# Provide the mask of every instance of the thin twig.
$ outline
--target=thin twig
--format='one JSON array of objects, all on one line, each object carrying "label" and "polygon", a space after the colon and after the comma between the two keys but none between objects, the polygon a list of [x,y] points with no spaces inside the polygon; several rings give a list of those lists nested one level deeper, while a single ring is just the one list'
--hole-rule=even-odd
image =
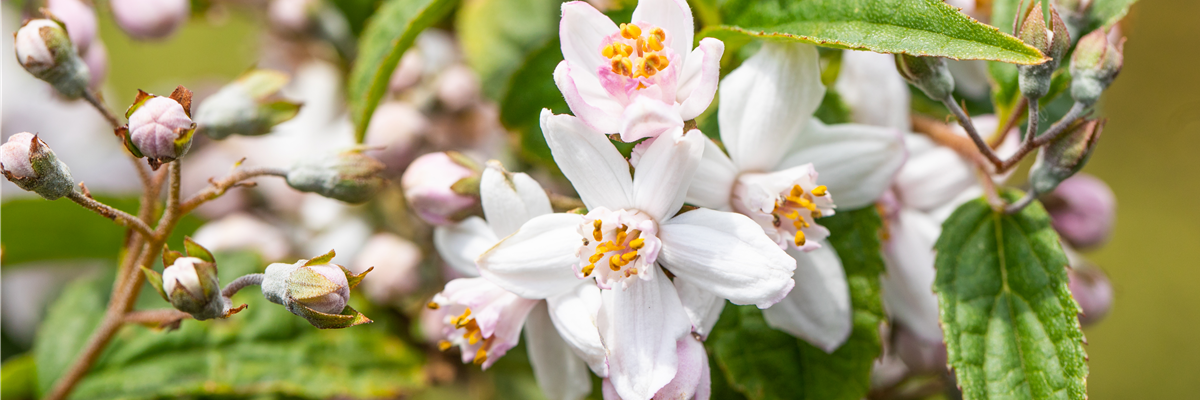
[{"label": "thin twig", "polygon": [[83,98],[96,109],[98,110],[111,126],[115,129],[122,125],[114,113],[91,91],[88,90],[83,93]]},{"label": "thin twig", "polygon": [[223,288],[221,293],[223,297],[230,298],[243,288],[253,285],[261,285],[265,277],[265,275],[261,273],[255,273],[242,276],[231,282]]},{"label": "thin twig", "polygon": [[154,234],[151,228],[143,221],[138,218],[123,211],[114,208],[89,197],[79,190],[73,190],[66,196],[71,200],[83,207],[93,211],[100,215],[113,221],[119,225],[133,229],[144,237],[150,237]]},{"label": "thin twig", "polygon": [[159,327],[176,324],[181,320],[191,318],[191,314],[174,309],[157,309],[153,310],[146,310],[132,311],[124,315],[124,323],[129,324],[152,324]]},{"label": "thin twig", "polygon": [[223,195],[228,190],[239,185],[245,180],[260,176],[269,176],[286,177],[288,172],[287,170],[279,168],[256,167],[236,170],[226,177],[218,181],[214,181],[210,180],[210,186],[197,193],[182,203],[181,210],[184,213],[189,212],[206,202],[217,198]]},{"label": "thin twig", "polygon": [[1020,211],[1031,203],[1037,197],[1033,191],[1028,191],[1022,198],[1015,202],[1009,205],[1004,208],[1004,212],[1007,214],[1014,214]]},{"label": "thin twig", "polygon": [[1086,115],[1085,111],[1086,107],[1080,103],[1076,103],[1067,114],[1044,132],[1030,140],[1027,138],[1022,142],[1022,146],[1010,157],[998,166],[998,171],[1005,171],[1013,167],[1017,164],[1029,153],[1038,148],[1047,144],[1061,136],[1063,133],[1067,132],[1067,128]]},{"label": "thin twig", "polygon": [[970,138],[975,144],[980,153],[998,169],[1003,162],[977,131],[972,121],[966,114],[964,110],[953,100],[952,95],[941,101],[955,116],[959,123],[967,133]]},{"label": "thin twig", "polygon": [[989,145],[994,148],[998,147],[1003,141],[1007,133],[1011,131],[1020,121],[1021,117],[1025,115],[1028,99],[1022,96],[1009,115],[1004,125],[998,126],[999,130],[995,132],[989,141]]},{"label": "thin twig", "polygon": [[982,165],[990,165],[971,140],[956,133],[951,126],[940,121],[920,114],[914,114],[911,119],[914,132],[922,133],[931,138],[934,142],[947,147],[953,150],[961,156]]},{"label": "thin twig", "polygon": [[1040,115],[1039,110],[1039,100],[1036,98],[1028,98],[1028,120],[1026,133],[1022,141],[1025,144],[1032,143],[1037,136],[1038,132]]}]

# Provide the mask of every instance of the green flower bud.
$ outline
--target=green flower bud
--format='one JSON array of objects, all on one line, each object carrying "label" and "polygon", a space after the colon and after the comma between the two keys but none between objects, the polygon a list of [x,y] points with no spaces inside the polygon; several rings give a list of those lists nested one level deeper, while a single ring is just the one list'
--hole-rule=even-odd
[{"label": "green flower bud", "polygon": [[355,275],[344,267],[330,263],[335,255],[334,250],[324,255],[310,260],[300,260],[294,264],[276,263],[267,267],[262,283],[262,291],[265,298],[270,301],[284,306],[291,312],[306,319],[313,325],[322,329],[348,327],[373,322],[347,304],[350,290],[357,286],[371,269],[368,269],[361,274]]},{"label": "green flower bud", "polygon": [[161,275],[147,267],[142,267],[147,279],[160,295],[177,309],[190,314],[197,320],[225,318],[245,308],[244,306],[233,309],[231,299],[222,296],[215,259],[209,251],[189,238],[185,238],[185,250],[188,256],[165,248],[162,255],[165,268]]},{"label": "green flower bud", "polygon": [[1123,67],[1123,40],[1115,46],[1109,40],[1103,29],[1099,29],[1090,33],[1079,40],[1074,54],[1071,60],[1070,69],[1072,76],[1071,94],[1075,100],[1086,105],[1092,105],[1097,101],[1104,90],[1112,83]]},{"label": "green flower bud", "polygon": [[50,19],[33,19],[25,23],[16,33],[14,45],[17,60],[27,71],[36,77],[51,84],[59,93],[70,99],[78,99],[86,93],[90,78],[88,68],[77,52],[67,33],[64,23]]},{"label": "green flower bud", "polygon": [[386,166],[378,161],[357,151],[348,151],[333,156],[320,159],[302,161],[293,166],[287,175],[286,180],[290,187],[300,191],[316,193],[320,195],[350,203],[362,203],[368,201],[383,187],[385,180],[381,175]]},{"label": "green flower bud", "polygon": [[1049,92],[1053,74],[1059,65],[1061,58],[1065,57],[1071,43],[1070,35],[1065,24],[1055,9],[1051,6],[1050,11],[1051,26],[1047,26],[1040,3],[1034,1],[1034,5],[1027,14],[1018,35],[1026,44],[1037,49],[1048,58],[1044,63],[1033,65],[1018,65],[1019,77],[1018,81],[1021,92],[1025,97],[1038,99],[1044,96]]},{"label": "green flower bud", "polygon": [[955,82],[944,59],[938,57],[920,56],[913,56],[905,54],[896,54],[896,63],[898,71],[907,81],[921,90],[932,99],[941,101],[950,98],[954,89]]},{"label": "green flower bud", "polygon": [[288,81],[287,75],[281,72],[269,70],[251,70],[206,99],[198,106],[195,121],[198,126],[196,131],[217,140],[236,134],[248,136],[255,136],[269,133],[274,126],[295,117],[299,111],[300,104],[287,101],[274,99],[280,90]]},{"label": "green flower bud", "polygon": [[24,190],[32,191],[49,200],[54,200],[69,194],[74,188],[74,183],[68,168],[43,141],[34,134],[23,132],[12,135],[0,148],[0,172],[4,177]]},{"label": "green flower bud", "polygon": [[1041,149],[1036,162],[1030,172],[1029,179],[1032,191],[1038,195],[1051,192],[1063,181],[1070,177],[1083,168],[1092,153],[1103,130],[1105,122],[1101,121],[1088,121],[1075,128],[1069,133],[1063,135]]}]

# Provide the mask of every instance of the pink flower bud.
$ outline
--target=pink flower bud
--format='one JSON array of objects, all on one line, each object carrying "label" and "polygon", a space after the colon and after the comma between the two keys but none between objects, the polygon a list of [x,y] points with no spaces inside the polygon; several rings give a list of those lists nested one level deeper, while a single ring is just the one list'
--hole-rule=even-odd
[{"label": "pink flower bud", "polygon": [[107,76],[108,68],[108,56],[106,47],[102,41],[94,41],[87,52],[83,55],[83,59],[88,68],[90,77],[89,83],[89,87],[93,89],[98,89],[103,83]]},{"label": "pink flower bud", "polygon": [[1069,269],[1069,288],[1075,300],[1079,304],[1081,311],[1079,318],[1081,324],[1086,326],[1097,322],[1107,315],[1112,306],[1113,300],[1113,289],[1110,282],[1103,272],[1096,268],[1088,267]]},{"label": "pink flower bud", "polygon": [[353,272],[361,273],[372,267],[375,269],[371,272],[372,279],[363,280],[363,289],[366,295],[377,303],[386,303],[397,300],[403,296],[412,293],[420,284],[420,275],[418,270],[422,257],[421,249],[415,244],[396,235],[388,233],[380,233],[370,238],[361,250],[350,267]]},{"label": "pink flower bud", "polygon": [[271,26],[284,33],[289,34],[300,34],[309,30],[312,26],[312,21],[319,3],[315,0],[273,0],[269,3],[267,16]]},{"label": "pink flower bud", "polygon": [[62,197],[74,190],[74,182],[66,165],[59,160],[51,149],[37,136],[26,132],[22,132],[9,137],[8,141],[0,146],[0,174],[24,190],[32,191],[47,199],[52,200]]},{"label": "pink flower bud", "polygon": [[[443,225],[451,223],[462,217],[478,204],[478,198],[468,192],[470,187],[468,178],[478,179],[479,173],[476,169],[465,165],[461,155],[452,158],[448,153],[440,152],[427,154],[417,158],[407,169],[401,179],[401,185],[410,206],[423,220],[434,225]],[[477,192],[479,185],[475,184],[473,189]]]},{"label": "pink flower bud", "polygon": [[[129,116],[128,130],[129,141],[141,156],[147,157],[154,162],[164,163],[177,159],[186,153],[191,144],[191,136],[196,126],[190,117],[189,113],[180,102],[173,98],[148,95],[149,97],[139,103],[135,102],[136,109]],[[190,99],[186,102],[190,105]]]},{"label": "pink flower bud", "polygon": [[1100,179],[1080,173],[1062,182],[1044,202],[1051,217],[1054,228],[1067,243],[1076,248],[1081,249],[1099,246],[1108,240],[1112,232],[1116,215],[1116,199],[1111,189]]},{"label": "pink flower bud", "polygon": [[417,84],[424,70],[425,61],[419,49],[413,48],[405,52],[389,80],[389,90],[393,92],[401,92]]},{"label": "pink flower bud", "polygon": [[90,49],[90,47],[97,35],[97,23],[95,11],[88,5],[79,0],[48,0],[46,8],[53,17],[61,21],[66,25],[68,36],[77,48],[80,54],[86,55]]},{"label": "pink flower bud", "polygon": [[49,19],[35,19],[28,22],[17,31],[15,38],[15,52],[19,63],[36,76],[38,71],[51,68],[55,63],[55,58],[50,49],[50,45],[55,42],[60,42],[59,37],[66,34],[62,27]]},{"label": "pink flower bud", "polygon": [[111,0],[111,5],[114,16],[119,26],[131,36],[137,39],[160,39],[168,37],[180,27],[186,21],[190,14],[190,2],[186,0]]},{"label": "pink flower bud", "polygon": [[299,300],[304,305],[314,310],[329,314],[340,314],[345,307],[349,299],[350,290],[348,281],[344,272],[339,266],[328,264],[316,265],[306,267],[323,276],[335,285],[338,289],[319,297]]},{"label": "pink flower bud", "polygon": [[437,94],[440,101],[451,111],[461,110],[480,100],[480,82],[474,71],[464,65],[457,65],[441,73],[438,80]]},{"label": "pink flower bud", "polygon": [[10,136],[7,142],[0,146],[0,166],[8,173],[17,178],[32,178],[37,176],[33,169],[30,150],[32,145],[33,140],[39,140],[32,133],[22,132]]},{"label": "pink flower bud", "polygon": [[70,99],[77,99],[83,95],[90,80],[87,66],[79,56],[63,25],[50,19],[35,19],[29,21],[18,30],[15,36],[14,48],[18,62],[32,75],[52,85],[61,94]]},{"label": "pink flower bud", "polygon": [[378,150],[372,150],[371,154],[386,165],[389,171],[400,172],[411,163],[416,156],[423,137],[430,128],[430,122],[421,112],[414,107],[405,102],[392,101],[380,105],[376,110],[367,130],[366,139],[366,145],[373,148],[382,148]]}]

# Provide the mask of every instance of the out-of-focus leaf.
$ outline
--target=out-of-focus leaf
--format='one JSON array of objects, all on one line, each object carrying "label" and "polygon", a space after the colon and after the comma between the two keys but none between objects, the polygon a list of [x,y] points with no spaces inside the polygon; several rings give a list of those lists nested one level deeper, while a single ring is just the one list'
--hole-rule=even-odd
[{"label": "out-of-focus leaf", "polygon": [[500,0],[465,0],[457,14],[456,25],[466,60],[481,77],[483,94],[493,99],[500,99],[507,85],[523,82],[508,79],[525,63],[529,55],[557,37],[561,0],[538,0],[522,1]]},{"label": "out-of-focus leaf", "polygon": [[[2,238],[4,249],[3,259],[5,267],[31,261],[89,258],[115,259],[122,247],[125,229],[107,219],[64,199],[49,201],[39,198],[24,198],[7,201],[0,205],[0,212],[4,217],[0,222],[0,230],[6,233]],[[198,218],[191,215],[181,220],[170,241],[172,245],[181,243],[183,236],[191,234],[204,222]],[[118,209],[137,215],[138,200],[134,198],[118,198],[98,196],[95,198]],[[67,242],[62,238],[71,238]]]},{"label": "out-of-focus leaf", "polygon": [[715,362],[728,385],[751,399],[786,399],[857,400],[865,397],[870,387],[870,372],[874,361],[882,353],[878,328],[884,317],[880,295],[879,277],[884,268],[881,256],[879,235],[882,223],[874,207],[854,211],[840,212],[832,217],[822,219],[821,223],[831,230],[830,240],[843,262],[850,290],[853,313],[853,330],[847,342],[830,354],[803,341],[768,326],[757,307],[727,305],[716,327],[706,343]]},{"label": "out-of-focus leaf", "polygon": [[727,45],[734,48],[754,38],[798,41],[830,47],[964,59],[994,60],[1022,64],[1038,64],[1044,59],[1042,54],[1018,39],[972,19],[940,0],[815,0],[799,1],[777,0],[731,0],[722,5],[723,25],[704,29],[700,35],[714,37],[727,41]]},{"label": "out-of-focus leaf", "polygon": [[[421,353],[388,333],[385,324],[365,325],[336,331],[320,330],[282,308],[265,300],[256,288],[247,288],[232,298],[235,305],[248,304],[249,308],[227,320],[209,321],[184,320],[179,330],[172,332],[157,331],[138,326],[125,327],[102,354],[91,371],[78,385],[71,399],[140,399],[203,396],[280,396],[314,398],[348,397],[357,398],[389,398],[409,394],[425,386]],[[103,279],[85,278],[72,283],[52,306],[35,344],[39,388],[44,394],[75,356],[103,314],[111,284],[111,276]],[[243,274],[261,271],[263,264],[256,256],[246,253],[218,253],[217,258],[221,280],[227,282]],[[166,305],[144,288],[139,307]]]},{"label": "out-of-focus leaf", "polygon": [[[946,221],[937,243],[935,290],[938,296],[949,363],[954,369],[965,399],[1085,399],[1087,367],[1082,334],[1077,318],[1079,310],[1068,289],[1067,260],[1045,210],[1036,202],[1013,216],[993,211],[984,199],[978,199],[960,206]],[[1021,194],[1009,191],[1005,197],[1014,202]]]},{"label": "out-of-focus leaf", "polygon": [[1093,0],[1090,5],[1089,14],[1090,18],[1095,24],[1090,29],[1096,29],[1102,27],[1109,27],[1115,24],[1125,17],[1131,6],[1138,0]]},{"label": "out-of-focus leaf", "polygon": [[508,85],[509,89],[504,95],[501,101],[500,121],[505,127],[519,135],[521,154],[528,160],[543,165],[553,165],[553,159],[540,128],[540,113],[543,108],[548,108],[556,114],[569,113],[569,108],[554,82],[553,72],[558,63],[563,60],[558,39],[554,38],[539,49],[532,52],[522,65],[513,73]]},{"label": "out-of-focus leaf", "polygon": [[446,15],[456,5],[456,0],[389,0],[381,6],[368,21],[359,40],[358,53],[350,73],[347,86],[349,107],[356,129],[356,137],[359,142],[363,140],[372,115],[381,98],[385,94],[390,78],[403,54],[412,44],[419,33]]},{"label": "out-of-focus leaf", "polygon": [[0,368],[0,400],[19,400],[36,398],[36,368],[33,356],[29,352],[5,361]]}]

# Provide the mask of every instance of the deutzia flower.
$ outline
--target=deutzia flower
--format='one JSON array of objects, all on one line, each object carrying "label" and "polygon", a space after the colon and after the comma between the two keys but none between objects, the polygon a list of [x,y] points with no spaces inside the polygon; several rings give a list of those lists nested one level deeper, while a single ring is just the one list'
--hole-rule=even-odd
[{"label": "deutzia flower", "polygon": [[794,285],[790,277],[796,264],[751,220],[740,214],[698,208],[680,214],[687,188],[702,157],[704,135],[694,130],[685,134],[679,127],[652,142],[631,177],[628,163],[606,137],[572,116],[555,116],[545,109],[540,122],[555,161],[590,211],[586,214],[552,214],[536,217],[476,260],[482,276],[525,298],[550,298],[576,290],[584,280],[603,288],[596,323],[607,354],[608,377],[622,399],[643,399],[651,397],[675,377],[677,369],[676,341],[691,332],[691,324],[671,280],[660,267],[674,276],[675,285],[685,281],[735,303],[768,307],[783,298]]},{"label": "deutzia flower", "polygon": [[[830,232],[814,219],[833,214],[832,192],[839,196],[839,205],[852,209],[871,205],[884,191],[905,157],[899,131],[849,124],[827,126],[811,118],[824,96],[816,49],[812,45],[765,42],[761,50],[723,80],[718,114],[721,138],[728,156],[715,143],[707,142],[702,163],[687,194],[688,202],[699,206],[732,211],[747,215],[794,259],[797,286],[785,300],[763,312],[768,323],[830,352],[847,339],[851,329],[851,310],[846,279],[838,255],[823,242]],[[688,288],[682,291],[690,294],[685,302],[702,334],[708,332],[724,304],[706,288]],[[822,171],[821,186],[817,181],[817,169]]]},{"label": "deutzia flower", "polygon": [[[583,358],[589,359],[596,373],[604,377],[603,349],[593,321],[586,319],[560,318],[551,314],[554,310],[582,316],[596,314],[580,308],[586,303],[572,293],[549,300],[549,308],[540,300],[524,299],[480,277],[474,259],[507,236],[515,232],[524,223],[534,217],[552,213],[550,202],[542,187],[525,173],[508,174],[498,163],[492,162],[484,170],[480,182],[481,203],[487,220],[473,216],[455,224],[436,227],[434,237],[435,245],[444,260],[460,273],[471,278],[453,279],[429,304],[444,322],[443,339],[438,345],[444,350],[456,345],[462,350],[463,363],[474,362],[486,369],[519,342],[521,329],[524,324],[530,360],[539,384],[549,399],[579,399],[591,392],[591,382]],[[557,325],[575,329],[561,329],[572,345],[568,345],[555,329]],[[599,292],[593,283],[591,290],[597,304]]]},{"label": "deutzia flower", "polygon": [[693,119],[702,113],[713,100],[719,78],[719,64],[725,45],[715,38],[705,38],[693,49],[694,26],[691,11],[685,0],[640,0],[632,15],[632,22],[618,25],[586,2],[578,1],[563,3],[560,36],[564,58],[554,72],[555,81],[574,114],[590,127],[602,133],[620,133],[623,141],[632,142],[642,138],[652,137],[682,126],[684,121]]}]

